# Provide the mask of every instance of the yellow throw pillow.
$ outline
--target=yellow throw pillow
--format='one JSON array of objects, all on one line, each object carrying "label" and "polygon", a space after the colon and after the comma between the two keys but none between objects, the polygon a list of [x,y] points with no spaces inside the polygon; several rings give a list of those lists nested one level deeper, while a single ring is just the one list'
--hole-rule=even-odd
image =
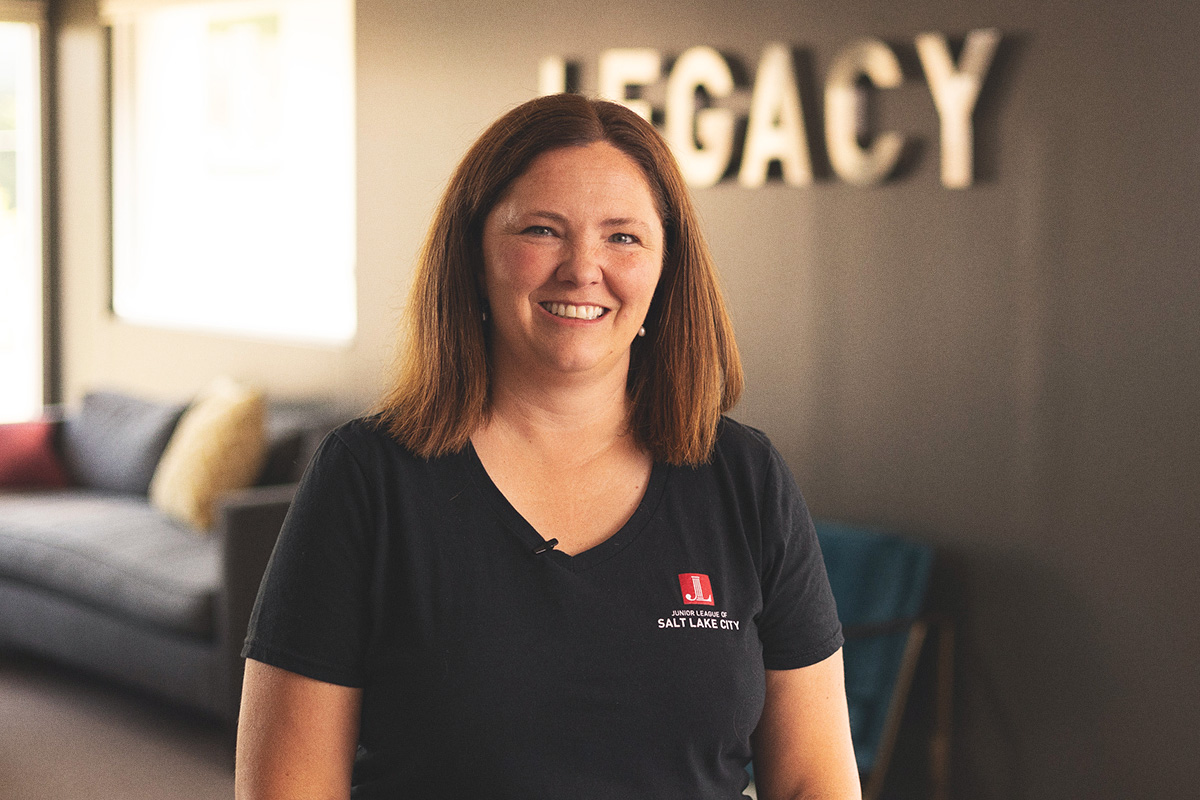
[{"label": "yellow throw pillow", "polygon": [[158,464],[149,489],[150,502],[158,509],[199,529],[209,529],[214,519],[217,500],[225,492],[250,486],[259,474],[265,455],[265,400],[261,392],[243,386],[228,378],[220,378],[206,387],[182,416]]}]

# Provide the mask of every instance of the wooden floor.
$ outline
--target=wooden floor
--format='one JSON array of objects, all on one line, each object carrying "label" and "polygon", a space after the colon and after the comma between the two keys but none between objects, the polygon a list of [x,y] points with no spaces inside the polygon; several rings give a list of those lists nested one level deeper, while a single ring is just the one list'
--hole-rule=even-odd
[{"label": "wooden floor", "polygon": [[0,652],[0,800],[164,800],[230,800],[233,796],[233,749],[230,733],[217,724],[112,685],[32,659]]}]

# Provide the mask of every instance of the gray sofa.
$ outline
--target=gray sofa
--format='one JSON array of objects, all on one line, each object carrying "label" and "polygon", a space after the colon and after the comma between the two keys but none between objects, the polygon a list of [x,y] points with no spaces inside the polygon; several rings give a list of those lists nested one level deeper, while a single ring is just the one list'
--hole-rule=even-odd
[{"label": "gray sofa", "polygon": [[230,722],[236,720],[242,672],[240,649],[259,583],[301,471],[323,435],[346,416],[323,403],[268,404],[266,462],[256,486],[224,494],[212,529],[202,534],[156,510],[146,492],[154,468],[185,406],[160,405],[113,393],[97,393],[86,397],[80,410],[55,425],[54,442],[71,478],[68,488],[0,491],[0,647],[32,653],[112,678]]}]

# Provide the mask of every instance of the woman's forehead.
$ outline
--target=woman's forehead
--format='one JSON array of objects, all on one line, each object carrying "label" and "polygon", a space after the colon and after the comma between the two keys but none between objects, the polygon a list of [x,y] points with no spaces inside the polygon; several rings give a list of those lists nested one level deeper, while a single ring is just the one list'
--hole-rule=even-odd
[{"label": "woman's forehead", "polygon": [[511,182],[496,204],[536,205],[543,202],[604,202],[616,208],[625,208],[628,214],[652,215],[661,223],[660,200],[639,163],[609,142],[601,142],[555,149],[539,154],[520,175]]}]

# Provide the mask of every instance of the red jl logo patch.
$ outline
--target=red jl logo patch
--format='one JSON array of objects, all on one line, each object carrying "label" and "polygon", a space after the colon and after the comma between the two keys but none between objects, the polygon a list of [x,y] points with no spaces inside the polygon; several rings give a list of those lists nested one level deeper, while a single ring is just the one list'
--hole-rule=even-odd
[{"label": "red jl logo patch", "polygon": [[678,574],[682,595],[685,604],[691,605],[695,604],[714,605],[714,600],[709,576],[704,574],[690,573]]}]

